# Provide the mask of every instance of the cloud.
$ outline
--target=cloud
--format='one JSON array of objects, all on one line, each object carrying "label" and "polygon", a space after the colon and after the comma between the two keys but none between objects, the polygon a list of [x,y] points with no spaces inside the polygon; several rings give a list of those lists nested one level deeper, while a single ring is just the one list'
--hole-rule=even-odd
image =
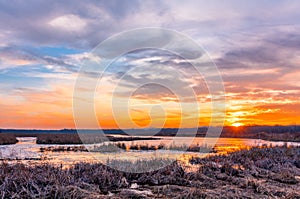
[{"label": "cloud", "polygon": [[69,32],[76,31],[74,32],[81,31],[86,27],[87,23],[82,19],[76,15],[75,15],[69,14],[71,15],[65,15],[57,17],[49,22],[49,24],[55,28],[56,28],[63,31]]},{"label": "cloud", "polygon": [[14,67],[18,67],[23,66],[35,64],[37,63],[35,58],[33,58],[30,54],[25,52],[21,50],[19,50],[13,47],[2,47],[4,48],[0,48],[0,70],[6,69]]},{"label": "cloud", "polygon": [[149,100],[156,99],[161,99],[173,101],[177,99],[170,98],[166,98],[166,89],[181,97],[184,102],[192,102],[193,97],[196,99],[198,95],[208,94],[207,88],[201,74],[198,74],[196,70],[188,62],[177,56],[168,52],[160,50],[147,49],[145,50],[135,51],[127,54],[121,57],[110,65],[105,75],[109,77],[109,81],[113,84],[118,85],[118,89],[113,91],[113,94],[119,97],[127,97],[135,89],[139,89],[139,94],[133,96],[141,99],[145,99],[148,97]]},{"label": "cloud", "polygon": [[[300,5],[298,1],[256,1],[242,2],[233,0],[228,2],[210,1],[187,1],[183,4],[179,1],[142,1],[138,0],[128,1],[82,1],[76,0],[71,2],[59,1],[50,3],[42,1],[21,1],[13,0],[8,3],[0,0],[0,80],[2,95],[7,92],[9,99],[14,99],[24,106],[31,105],[21,100],[36,99],[39,106],[51,94],[43,91],[51,88],[58,81],[68,89],[72,91],[72,84],[65,83],[73,82],[82,62],[90,60],[96,65],[89,71],[85,71],[85,75],[92,78],[98,78],[99,72],[96,63],[103,61],[101,57],[90,57],[88,52],[106,38],[120,32],[135,28],[139,28],[151,26],[173,29],[186,34],[202,45],[216,63],[222,75],[228,96],[229,110],[233,112],[240,108],[245,115],[252,115],[247,122],[262,121],[265,114],[270,119],[268,109],[263,109],[264,105],[280,105],[280,110],[284,110],[286,118],[293,109],[288,107],[288,103],[295,104],[298,99],[299,92],[300,35],[299,31]],[[127,91],[144,82],[154,82],[176,88],[179,94],[185,97],[185,102],[189,102],[191,94],[188,90],[194,89],[199,100],[208,101],[205,95],[208,91],[203,78],[185,61],[173,55],[158,51],[136,52],[123,56],[123,61],[119,60],[110,67],[106,74],[111,81],[106,84],[111,84],[123,77],[121,84],[122,89],[117,93],[118,97],[124,97]],[[141,88],[134,97],[141,99],[159,99],[172,101],[172,95],[162,88],[155,86]],[[13,112],[20,113],[23,109],[21,105],[16,108],[9,106],[5,109],[11,114],[11,125],[13,122]],[[56,53],[47,51],[41,52],[45,47],[57,49]],[[125,40],[112,48],[120,48],[125,46],[127,41]],[[278,112],[272,112],[278,117],[278,121],[286,122]],[[35,104],[34,112],[45,113]],[[253,115],[253,110],[257,111],[257,116]],[[131,70],[130,74],[125,74],[127,70]],[[167,42],[169,38],[165,40],[156,42]],[[39,125],[33,121],[31,125]],[[4,105],[10,103],[1,101]]]},{"label": "cloud", "polygon": [[[193,36],[196,40],[205,42],[206,39],[218,36],[222,33],[228,36],[241,31],[245,32],[263,27],[281,24],[295,24],[299,15],[297,2],[293,1],[287,3],[266,1],[262,2],[251,2],[243,3],[236,1],[207,3],[202,1],[188,1],[183,5],[178,1],[167,2],[163,1],[121,1],[113,0],[109,2],[105,1],[80,1],[76,0],[71,3],[61,1],[53,3],[33,1],[29,7],[27,2],[13,1],[12,5],[1,1],[0,6],[1,11],[0,18],[1,30],[4,43],[11,42],[15,44],[21,42],[30,43],[34,45],[55,45],[63,43],[68,46],[87,49],[93,47],[112,34],[133,28],[137,28],[151,26],[155,26],[175,29]],[[210,41],[207,47],[215,46],[214,41]],[[277,13],[281,13],[280,17]]]},{"label": "cloud", "polygon": [[130,3],[123,1],[113,1],[109,3],[105,1],[89,1],[85,2],[79,1],[73,1],[72,3],[68,3],[61,1],[54,3],[32,1],[30,8],[26,2],[15,1],[13,6],[4,2],[0,3],[0,20],[1,30],[4,43],[17,45],[20,43],[29,43],[36,46],[43,45],[59,45],[62,43],[69,47],[74,47],[86,49],[93,47],[106,37],[110,36],[113,32],[120,31],[122,27],[118,21],[121,21],[123,17],[134,10],[138,6],[138,2],[130,1]]}]

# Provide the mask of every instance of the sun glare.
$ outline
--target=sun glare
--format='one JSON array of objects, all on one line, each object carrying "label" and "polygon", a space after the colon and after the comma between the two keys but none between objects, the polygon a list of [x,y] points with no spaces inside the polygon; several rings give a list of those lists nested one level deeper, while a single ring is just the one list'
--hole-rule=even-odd
[{"label": "sun glare", "polygon": [[239,127],[243,125],[242,123],[233,123],[232,126],[237,127]]}]

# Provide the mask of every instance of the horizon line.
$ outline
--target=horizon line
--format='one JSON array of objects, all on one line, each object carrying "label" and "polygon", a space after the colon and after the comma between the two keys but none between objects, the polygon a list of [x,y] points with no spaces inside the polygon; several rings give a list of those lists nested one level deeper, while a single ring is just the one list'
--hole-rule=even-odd
[{"label": "horizon line", "polygon": [[173,127],[175,128],[170,127],[166,128],[154,128],[156,127],[150,128],[110,128],[99,129],[91,128],[79,129],[73,128],[69,128],[51,129],[47,129],[29,128],[0,128],[0,133],[1,131],[2,130],[23,130],[42,131],[52,131],[75,130],[141,130],[160,129],[187,129],[204,128],[213,127],[211,128],[223,127],[221,128],[228,127],[238,128],[249,127],[291,127],[300,126],[300,125],[297,124],[293,125],[279,125],[281,124],[273,125],[259,125],[253,124],[255,125],[250,125],[234,126],[227,125],[225,126],[207,126],[191,127],[179,128]]}]

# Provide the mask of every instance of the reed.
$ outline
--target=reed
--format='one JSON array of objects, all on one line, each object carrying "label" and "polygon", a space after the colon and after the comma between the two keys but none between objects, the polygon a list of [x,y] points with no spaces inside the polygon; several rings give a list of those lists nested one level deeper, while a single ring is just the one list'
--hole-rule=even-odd
[{"label": "reed", "polygon": [[16,144],[18,141],[15,136],[14,134],[6,134],[0,133],[0,145]]},{"label": "reed", "polygon": [[[300,147],[258,147],[248,150],[243,150],[224,155],[218,155],[200,159],[193,158],[189,161],[197,166],[195,170],[191,171],[184,167],[178,162],[166,162],[162,159],[141,160],[134,162],[118,160],[108,160],[107,165],[96,163],[79,163],[65,169],[49,164],[38,164],[32,165],[28,164],[0,162],[0,196],[3,198],[175,198],[285,198],[300,198],[300,192],[299,180],[300,172]],[[111,168],[110,166],[116,167],[129,168],[138,171],[142,168],[149,168],[166,163],[161,169],[144,173],[126,172]]]}]

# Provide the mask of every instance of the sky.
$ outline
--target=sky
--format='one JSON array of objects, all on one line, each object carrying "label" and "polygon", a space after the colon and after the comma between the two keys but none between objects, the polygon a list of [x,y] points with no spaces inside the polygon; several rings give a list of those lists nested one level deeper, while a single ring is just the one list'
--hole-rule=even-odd
[{"label": "sky", "polygon": [[[91,60],[98,62],[104,61],[101,56],[91,57],[91,50],[111,36],[137,28],[156,27],[177,31],[191,38],[201,46],[218,68],[225,88],[226,108],[224,124],[236,126],[245,125],[296,125],[300,119],[300,4],[298,0],[290,1],[263,0],[243,1],[167,1],[132,0],[90,1],[14,1],[0,1],[0,128],[58,129],[65,128],[75,128],[73,113],[73,91],[82,63]],[[195,118],[198,126],[209,125],[211,120],[211,98],[205,80],[188,66],[186,60],[171,53],[157,49],[144,49],[124,54],[113,62],[95,90],[95,113],[102,128],[191,127],[195,127]],[[193,95],[187,91],[192,87],[199,106],[198,111],[188,99]],[[170,88],[162,86],[162,84],[179,88],[179,94],[185,97],[182,102]],[[86,128],[97,128],[89,123],[89,117],[84,115]],[[122,105],[124,99],[130,102],[130,108],[126,111]],[[136,86],[146,80],[154,82],[140,87]],[[135,69],[124,77],[125,71]],[[131,96],[126,92],[135,89]]]}]

